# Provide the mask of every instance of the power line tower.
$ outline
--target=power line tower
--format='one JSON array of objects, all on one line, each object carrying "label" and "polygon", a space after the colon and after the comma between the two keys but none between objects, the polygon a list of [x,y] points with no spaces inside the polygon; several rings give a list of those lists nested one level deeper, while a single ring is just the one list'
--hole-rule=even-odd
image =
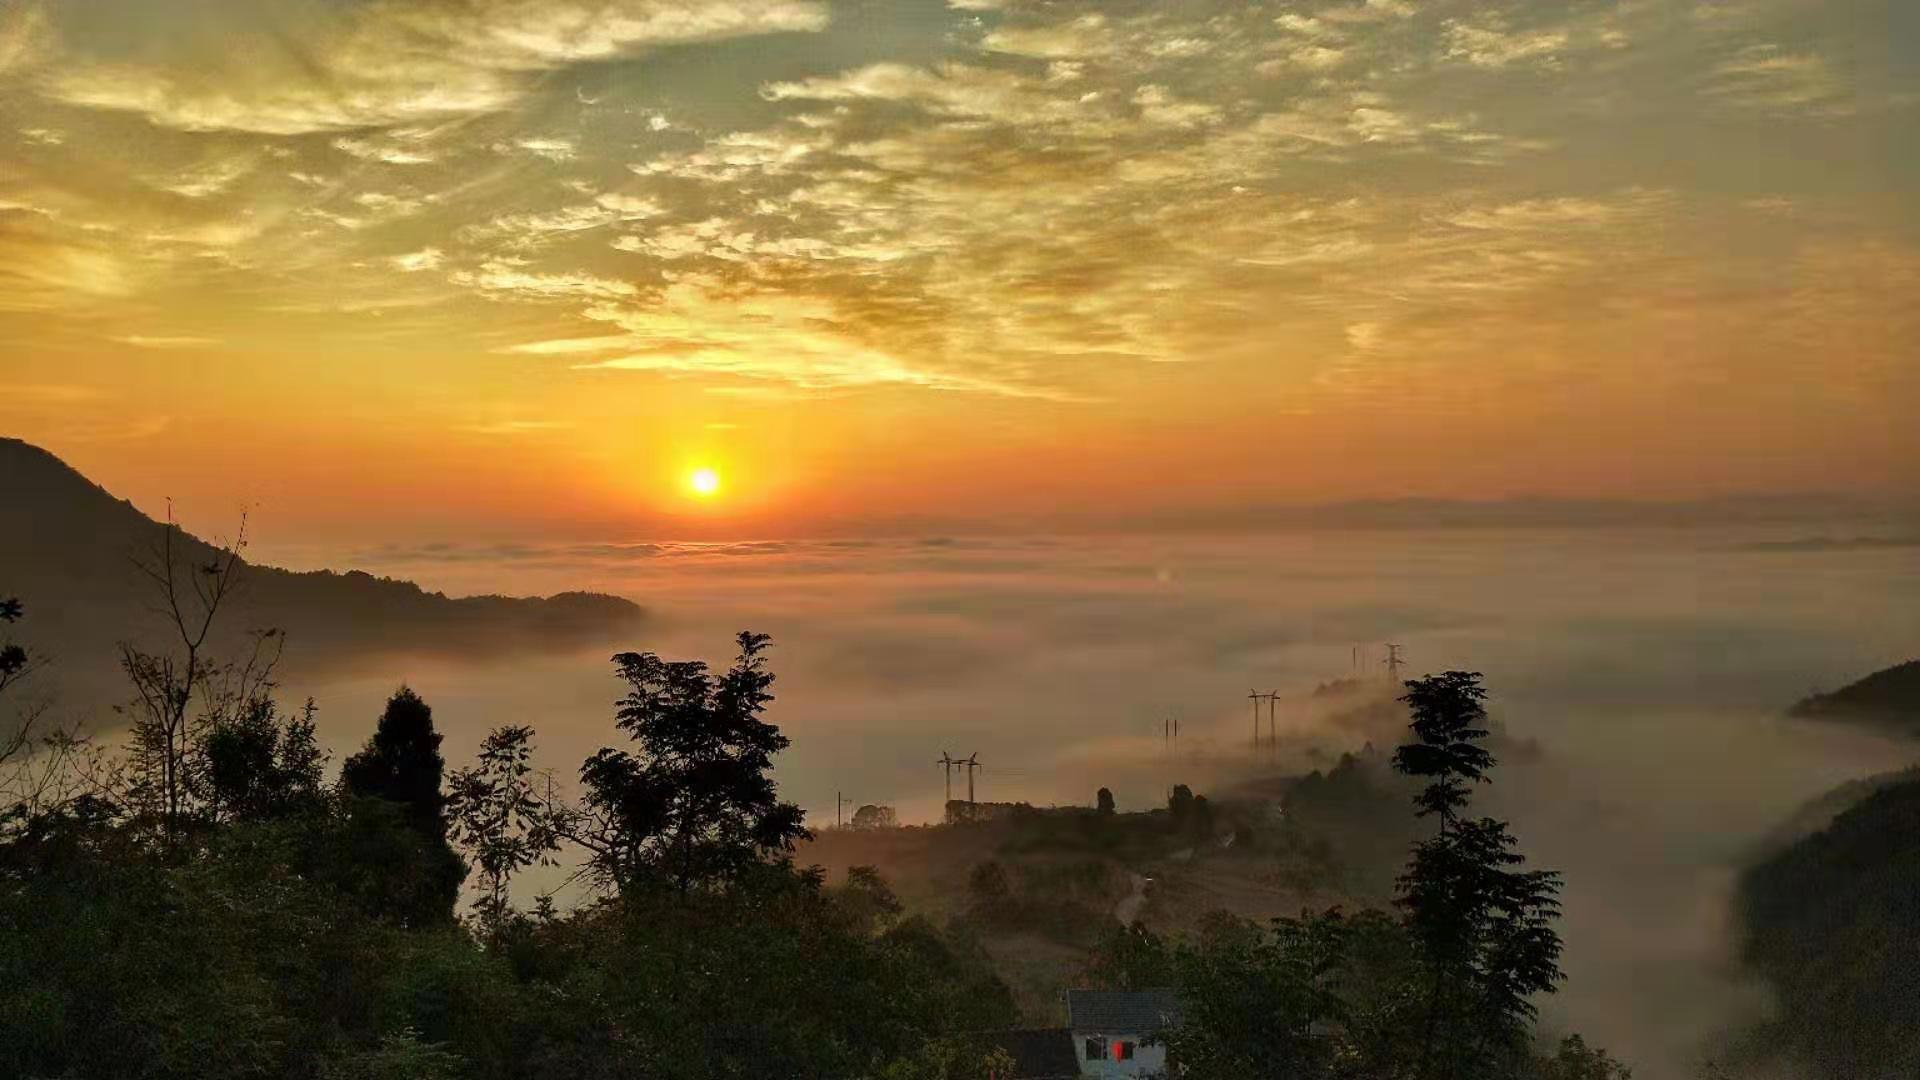
[{"label": "power line tower", "polygon": [[1385,645],[1388,651],[1388,656],[1385,662],[1390,682],[1398,682],[1400,670],[1405,663],[1400,654],[1403,645],[1389,643]]},{"label": "power line tower", "polygon": [[945,766],[946,792],[945,802],[952,803],[952,790],[951,777],[953,769],[963,763],[953,758],[949,752],[943,751],[942,756],[936,763]]},{"label": "power line tower", "polygon": [[977,761],[977,751],[963,762],[955,762],[956,765],[965,767],[967,771],[968,791],[967,802],[972,805],[975,801],[974,784],[974,771],[982,767]]},{"label": "power line tower", "polygon": [[842,812],[844,808],[853,804],[854,800],[849,798],[845,798],[841,792],[836,790],[836,828],[843,826]]}]

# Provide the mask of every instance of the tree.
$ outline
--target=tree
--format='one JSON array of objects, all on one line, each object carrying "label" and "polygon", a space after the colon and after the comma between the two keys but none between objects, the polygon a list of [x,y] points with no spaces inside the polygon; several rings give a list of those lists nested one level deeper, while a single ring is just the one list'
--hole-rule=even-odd
[{"label": "tree", "polygon": [[1339,992],[1349,931],[1347,921],[1337,909],[1320,914],[1278,919],[1265,929],[1235,919],[1196,942],[1183,943],[1174,954],[1184,1010],[1180,1023],[1160,1037],[1184,1075],[1201,1080],[1302,1080],[1326,1076],[1337,1049],[1326,1028],[1344,1019],[1346,1005]]},{"label": "tree", "polygon": [[150,652],[124,641],[120,646],[121,665],[135,691],[130,728],[130,781],[122,795],[137,817],[157,828],[164,847],[174,848],[199,811],[200,788],[193,758],[207,731],[225,716],[251,708],[271,691],[271,673],[284,640],[273,630],[255,632],[251,656],[241,665],[221,665],[210,657],[211,635],[220,611],[240,584],[247,523],[244,514],[233,539],[203,556],[194,552],[168,506],[167,518],[151,551],[135,560],[135,567],[151,583],[156,595],[155,609],[165,618],[174,645],[168,651]]},{"label": "tree", "polygon": [[1559,876],[1552,871],[1527,871],[1504,821],[1466,818],[1473,784],[1488,782],[1486,774],[1497,762],[1480,743],[1488,734],[1479,673],[1452,671],[1406,683],[1415,741],[1398,748],[1393,760],[1397,771],[1430,781],[1415,798],[1418,816],[1438,818],[1437,834],[1419,842],[1399,883],[1399,902],[1426,972],[1417,1077],[1450,1080],[1491,1075],[1523,1052],[1536,1011],[1531,996],[1553,991],[1563,977],[1557,963],[1562,944],[1552,924],[1558,912]]},{"label": "tree", "polygon": [[[75,725],[46,724],[47,702],[30,700],[13,708],[11,716],[0,717],[0,841],[11,837],[47,813],[56,812],[74,797],[77,785],[72,766],[81,759],[89,759],[97,750]],[[0,699],[15,695],[45,660],[10,638],[0,638]],[[26,614],[20,600],[0,596],[0,625],[16,624]]]},{"label": "tree", "polygon": [[424,836],[443,840],[447,833],[446,799],[441,790],[445,764],[439,748],[444,737],[434,729],[431,708],[410,687],[402,686],[390,697],[375,730],[361,751],[345,760],[340,779],[343,790],[351,796],[386,799],[403,805],[408,821]]},{"label": "tree", "polygon": [[1173,787],[1168,800],[1169,815],[1176,829],[1184,829],[1189,821],[1193,808],[1194,796],[1190,787],[1185,784],[1178,784]]},{"label": "tree", "polygon": [[1116,808],[1115,800],[1112,791],[1104,786],[1099,788],[1096,797],[1096,807],[1099,814],[1107,816],[1114,815]]},{"label": "tree", "polygon": [[615,655],[616,670],[630,688],[618,707],[616,727],[630,735],[635,751],[602,748],[582,765],[584,815],[574,836],[591,852],[589,866],[601,879],[622,891],[662,884],[684,895],[697,888],[721,888],[755,863],[787,857],[796,841],[809,837],[799,806],[779,801],[770,771],[772,756],[790,744],[776,726],[762,719],[774,679],[765,662],[770,636],[743,631],[736,638],[740,650],[731,669],[716,679],[701,661],[667,662],[651,652]]},{"label": "tree", "polygon": [[409,923],[441,922],[451,918],[466,869],[448,841],[447,799],[441,790],[445,763],[439,749],[443,736],[434,729],[431,708],[410,688],[402,685],[389,700],[375,730],[361,751],[348,758],[341,771],[340,788],[349,800],[348,814],[362,820],[363,850],[380,851],[377,835],[390,811],[397,811],[400,823],[418,838],[411,864],[390,866],[394,887],[380,890],[408,897],[398,914]]},{"label": "tree", "polygon": [[1597,1047],[1590,1047],[1582,1036],[1573,1033],[1562,1040],[1553,1056],[1541,1059],[1536,1071],[1541,1080],[1631,1080],[1632,1070]]},{"label": "tree", "polygon": [[1084,974],[1086,984],[1099,988],[1123,990],[1152,988],[1178,984],[1173,946],[1137,919],[1131,926],[1111,923],[1089,958]]},{"label": "tree", "polygon": [[536,791],[532,766],[532,728],[510,725],[493,731],[483,742],[476,767],[455,772],[449,785],[453,840],[472,856],[486,890],[474,903],[482,928],[496,937],[512,915],[507,891],[513,876],[526,867],[546,861],[559,844],[562,822],[555,800]]},{"label": "tree", "polygon": [[266,820],[317,807],[322,797],[321,776],[326,758],[316,741],[315,706],[310,698],[298,715],[282,718],[273,699],[262,697],[249,702],[240,714],[219,719],[206,732],[196,755],[209,816],[216,822]]},{"label": "tree", "polygon": [[905,910],[897,895],[873,865],[851,866],[847,872],[845,882],[837,895],[842,907],[858,929],[870,934],[888,928]]}]

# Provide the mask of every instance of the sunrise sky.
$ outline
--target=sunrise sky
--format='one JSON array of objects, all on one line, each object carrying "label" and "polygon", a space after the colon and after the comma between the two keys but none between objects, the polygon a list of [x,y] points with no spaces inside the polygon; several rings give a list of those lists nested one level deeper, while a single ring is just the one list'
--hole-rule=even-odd
[{"label": "sunrise sky", "polygon": [[252,501],[280,528],[410,536],[518,531],[765,534],[873,522],[1242,506],[1408,495],[1686,498],[1735,492],[1824,491],[1899,497],[1920,468],[1920,6],[1901,0],[1319,0],[1042,3],[1023,0],[0,0],[0,431],[38,442],[145,507],[170,494],[202,508]]}]

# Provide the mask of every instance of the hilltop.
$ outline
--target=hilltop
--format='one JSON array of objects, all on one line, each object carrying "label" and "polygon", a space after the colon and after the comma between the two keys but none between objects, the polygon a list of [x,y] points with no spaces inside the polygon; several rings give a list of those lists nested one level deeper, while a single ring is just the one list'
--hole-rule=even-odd
[{"label": "hilltop", "polygon": [[[116,497],[44,449],[16,439],[0,439],[0,595],[19,596],[28,611],[25,637],[37,650],[57,660],[53,673],[65,691],[90,699],[122,640],[144,640],[160,629],[150,605],[152,588],[134,564],[165,537],[165,526],[124,499]],[[620,641],[644,621],[643,609],[626,599],[602,594],[563,593],[543,598],[484,596],[456,598],[357,570],[297,572],[249,563],[225,625],[231,633],[268,626],[283,629],[292,643],[289,655],[304,668],[349,666],[362,657],[392,653],[473,658],[532,652],[557,652]],[[214,545],[181,531],[174,538],[182,565],[206,563],[216,552]]]},{"label": "hilltop", "polygon": [[1873,673],[1832,693],[1817,693],[1802,700],[1789,709],[1789,715],[1798,719],[1847,722],[1892,729],[1905,734],[1920,734],[1920,660],[1913,660]]}]

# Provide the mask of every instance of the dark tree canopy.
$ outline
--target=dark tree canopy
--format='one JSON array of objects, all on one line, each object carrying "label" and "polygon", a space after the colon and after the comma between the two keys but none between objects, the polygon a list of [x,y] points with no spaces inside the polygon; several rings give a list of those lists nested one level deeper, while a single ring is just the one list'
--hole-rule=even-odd
[{"label": "dark tree canopy", "polygon": [[1406,927],[1419,947],[1427,973],[1418,1078],[1458,1080],[1492,1074],[1500,1062],[1522,1052],[1535,1012],[1532,995],[1552,992],[1563,978],[1557,964],[1562,945],[1553,923],[1559,912],[1557,872],[1520,870],[1525,861],[1504,821],[1465,818],[1474,783],[1485,783],[1495,759],[1479,742],[1487,737],[1484,689],[1478,673],[1452,671],[1406,683],[1415,741],[1399,748],[1393,759],[1398,771],[1430,781],[1414,799],[1420,815],[1440,818],[1439,832],[1417,844],[1399,886]]},{"label": "dark tree canopy", "polygon": [[591,866],[602,878],[623,891],[646,885],[664,885],[681,892],[724,885],[753,863],[786,857],[796,841],[809,837],[799,806],[779,801],[771,772],[772,756],[790,744],[776,726],[762,719],[774,679],[765,662],[769,636],[742,631],[736,638],[740,650],[731,669],[716,678],[702,661],[669,662],[652,653],[624,653],[613,657],[619,676],[631,689],[618,705],[616,726],[631,738],[633,750],[603,748],[582,764],[583,801],[590,820]]},{"label": "dark tree canopy", "polygon": [[350,815],[362,825],[356,836],[379,837],[383,822],[393,815],[418,838],[418,843],[396,847],[361,843],[348,848],[358,872],[366,881],[356,890],[391,895],[390,907],[407,923],[420,924],[451,919],[467,869],[448,843],[447,799],[442,790],[444,762],[439,749],[443,736],[434,729],[431,708],[410,688],[403,686],[390,698],[375,731],[361,751],[345,760],[341,775],[341,791],[350,798]]},{"label": "dark tree canopy", "polygon": [[445,800],[441,787],[445,765],[439,748],[444,737],[434,729],[431,708],[411,688],[402,686],[389,700],[376,729],[363,749],[346,760],[341,773],[342,788],[350,795],[383,799],[404,805],[408,819],[424,834],[443,839],[446,833]]},{"label": "dark tree canopy", "polygon": [[1113,794],[1107,787],[1101,787],[1098,791],[1096,797],[1097,811],[1105,816],[1115,813],[1116,806]]}]

